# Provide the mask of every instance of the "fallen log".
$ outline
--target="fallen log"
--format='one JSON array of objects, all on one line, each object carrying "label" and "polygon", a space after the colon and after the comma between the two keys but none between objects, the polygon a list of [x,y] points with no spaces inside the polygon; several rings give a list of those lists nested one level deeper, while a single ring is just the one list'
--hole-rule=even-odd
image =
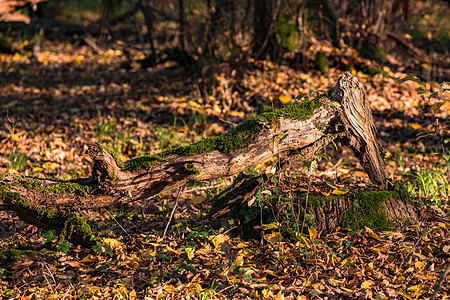
[{"label": "fallen log", "polygon": [[[71,241],[87,245],[93,244],[88,240],[92,234],[87,224],[75,214],[77,211],[127,203],[148,198],[168,190],[183,186],[189,182],[210,180],[235,175],[259,164],[271,164],[278,160],[281,166],[287,158],[294,158],[297,163],[309,160],[326,145],[335,140],[339,140],[352,148],[373,183],[381,186],[387,184],[385,169],[368,100],[363,87],[356,77],[346,73],[339,80],[335,87],[329,91],[329,97],[318,97],[293,104],[278,111],[254,116],[223,135],[202,140],[187,146],[171,149],[155,155],[142,156],[123,163],[115,155],[113,151],[98,144],[92,145],[87,152],[94,162],[91,178],[61,182],[49,182],[44,180],[5,175],[0,180],[0,208],[16,211],[21,219],[34,225],[48,229],[55,229]],[[388,216],[415,221],[417,218],[411,204],[403,203],[401,199],[391,197],[384,207]],[[340,215],[349,209],[351,200],[346,202],[333,206],[333,201],[316,214],[327,218],[328,213],[338,219]],[[248,180],[246,190],[255,192],[255,180]],[[325,224],[326,229],[333,229],[339,221]],[[331,209],[337,213],[331,214]]]}]

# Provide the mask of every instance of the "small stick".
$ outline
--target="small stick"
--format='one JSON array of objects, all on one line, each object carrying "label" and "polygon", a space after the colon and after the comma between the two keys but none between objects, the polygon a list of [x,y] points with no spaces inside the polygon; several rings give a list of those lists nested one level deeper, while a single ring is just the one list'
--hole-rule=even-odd
[{"label": "small stick", "polygon": [[169,217],[169,219],[166,225],[163,235],[161,239],[162,241],[165,238],[167,231],[173,217],[173,215],[177,207],[179,200],[181,194],[184,188],[184,186],[183,186],[179,188],[178,193],[177,195],[175,204],[173,208]]},{"label": "small stick", "polygon": [[70,284],[69,288],[61,299],[61,300],[65,299],[70,291],[73,287],[73,286],[74,285]]},{"label": "small stick", "polygon": [[406,260],[410,255],[414,249],[419,243],[422,239],[423,236],[426,232],[422,234],[422,223],[420,223],[420,234],[419,238],[407,254],[403,259],[399,267],[399,269],[402,269],[402,267]]},{"label": "small stick", "polygon": [[193,188],[189,190],[183,191],[186,193],[190,193],[195,191],[204,190],[212,189],[225,186],[229,186],[229,184],[225,183],[224,184],[220,184],[211,186],[201,187]]},{"label": "small stick", "polygon": [[125,229],[116,219],[108,210],[104,209],[104,210],[117,224],[130,238],[131,236]]},{"label": "small stick", "polygon": [[436,298],[437,292],[440,290],[441,286],[446,278],[450,271],[450,263],[449,263],[446,268],[446,269],[442,275],[438,283],[434,288],[435,290],[431,298],[431,300],[435,300]]}]

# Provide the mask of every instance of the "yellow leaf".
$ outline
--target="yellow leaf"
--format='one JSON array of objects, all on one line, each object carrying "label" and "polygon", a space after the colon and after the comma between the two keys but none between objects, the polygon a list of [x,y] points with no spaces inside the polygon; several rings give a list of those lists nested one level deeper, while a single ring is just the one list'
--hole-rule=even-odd
[{"label": "yellow leaf", "polygon": [[174,255],[180,255],[181,253],[181,251],[180,250],[176,250],[170,247],[171,246],[166,246],[165,249],[166,253]]},{"label": "yellow leaf", "polygon": [[308,248],[309,246],[309,244],[306,238],[302,235],[301,238],[302,243],[306,245]]},{"label": "yellow leaf", "polygon": [[12,133],[11,136],[12,139],[16,141],[19,141],[19,136],[16,134]]},{"label": "yellow leaf", "polygon": [[189,260],[192,260],[194,257],[195,249],[191,247],[188,247],[184,249],[186,253]]},{"label": "yellow leaf", "polygon": [[53,163],[50,164],[50,169],[52,170],[56,170],[54,169],[60,165],[58,164],[53,162]]},{"label": "yellow leaf", "polygon": [[174,292],[175,290],[174,286],[170,284],[166,284],[163,286],[163,290],[167,292]]},{"label": "yellow leaf", "polygon": [[261,227],[261,228],[263,231],[268,230],[276,229],[280,227],[278,226],[281,225],[277,222],[273,222],[269,224],[263,224]]},{"label": "yellow leaf", "polygon": [[282,104],[286,104],[291,102],[291,98],[285,95],[281,95],[279,96],[279,100]]},{"label": "yellow leaf", "polygon": [[242,255],[238,255],[238,257],[237,255],[234,261],[234,264],[238,266],[243,266],[244,262],[244,257]]},{"label": "yellow leaf", "polygon": [[132,300],[136,299],[137,294],[135,290],[134,289],[130,291],[129,294],[129,299]]},{"label": "yellow leaf", "polygon": [[274,300],[284,300],[284,296],[280,290],[278,293],[274,298]]},{"label": "yellow leaf", "polygon": [[193,290],[202,291],[203,289],[199,283],[197,283],[191,282],[187,284],[186,287],[191,290]]},{"label": "yellow leaf", "polygon": [[228,235],[222,234],[217,234],[219,235],[214,235],[210,237],[210,239],[216,249],[220,250],[221,246],[224,242],[228,241],[230,237]]},{"label": "yellow leaf", "polygon": [[33,166],[30,160],[27,160],[26,164],[31,168],[33,169]]},{"label": "yellow leaf", "polygon": [[196,102],[195,102],[191,100],[187,102],[189,103],[188,104],[193,107],[197,108],[201,108],[201,105]]},{"label": "yellow leaf", "polygon": [[346,258],[342,261],[341,262],[341,266],[353,266],[356,259],[356,256],[351,256]]},{"label": "yellow leaf", "polygon": [[291,190],[296,191],[303,192],[307,192],[307,189],[299,187],[300,188],[294,188]]},{"label": "yellow leaf", "polygon": [[99,261],[97,256],[91,255],[89,255],[85,257],[80,261],[83,263],[90,263],[97,262]]},{"label": "yellow leaf", "polygon": [[411,123],[411,127],[415,130],[418,130],[422,128],[422,126],[421,125],[417,123],[413,123],[412,125]]},{"label": "yellow leaf", "polygon": [[31,170],[34,172],[42,172],[43,170],[43,168],[39,167],[35,167]]},{"label": "yellow leaf", "polygon": [[434,274],[430,273],[426,273],[428,274],[426,275],[428,279],[432,280],[436,280],[438,277]]},{"label": "yellow leaf", "polygon": [[314,241],[316,238],[318,234],[316,229],[314,227],[312,228],[308,228],[310,239],[312,241]]},{"label": "yellow leaf", "polygon": [[372,271],[374,268],[373,262],[371,262],[365,267],[365,271]]},{"label": "yellow leaf", "polygon": [[275,68],[275,65],[270,61],[267,62],[267,67],[271,69]]},{"label": "yellow leaf", "polygon": [[361,285],[361,288],[364,289],[370,289],[374,286],[374,282],[370,280],[366,280],[368,281],[364,281]]},{"label": "yellow leaf", "polygon": [[397,293],[401,295],[406,299],[409,300],[413,300],[413,299],[404,293],[400,292]]},{"label": "yellow leaf", "polygon": [[115,239],[109,238],[105,238],[102,242],[108,245],[117,252],[121,252],[122,251],[122,247],[123,243],[118,241]]},{"label": "yellow leaf", "polygon": [[337,188],[333,190],[332,193],[332,194],[337,195],[344,195],[348,193],[349,191],[348,189],[344,188]]},{"label": "yellow leaf", "polygon": [[420,292],[421,288],[422,289],[421,285],[414,285],[416,286],[412,286],[406,289],[409,291],[413,291],[417,293]]},{"label": "yellow leaf", "polygon": [[438,224],[439,226],[444,228],[445,229],[450,229],[450,223],[439,222]]},{"label": "yellow leaf", "polygon": [[422,269],[425,265],[423,262],[419,261],[418,260],[415,264],[415,268],[418,269]]}]

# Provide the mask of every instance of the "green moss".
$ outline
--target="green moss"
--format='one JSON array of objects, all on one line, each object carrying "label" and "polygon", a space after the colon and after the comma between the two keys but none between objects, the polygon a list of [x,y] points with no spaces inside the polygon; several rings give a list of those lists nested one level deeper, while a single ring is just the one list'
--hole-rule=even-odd
[{"label": "green moss", "polygon": [[[249,142],[267,125],[277,118],[282,117],[289,119],[297,119],[304,121],[311,117],[315,110],[324,104],[320,96],[314,99],[296,103],[274,112],[268,112],[252,117],[234,128],[229,132],[222,135],[201,140],[188,146],[183,146],[167,150],[155,155],[150,155],[142,156],[129,160],[124,163],[120,161],[116,152],[112,149],[106,146],[102,146],[107,152],[111,154],[120,168],[125,171],[133,171],[143,168],[156,166],[166,162],[165,157],[172,154],[191,156],[203,153],[208,153],[215,150],[220,151],[226,151],[242,149],[248,146]],[[93,167],[93,175],[95,175],[95,170]]]},{"label": "green moss", "polygon": [[[371,192],[350,193],[343,195],[324,196],[320,195],[310,194],[308,198],[308,208],[306,212],[306,217],[305,228],[313,226],[321,226],[326,221],[321,219],[323,216],[322,206],[335,205],[337,199],[342,199],[346,201],[352,200],[352,204],[348,210],[342,213],[340,217],[340,226],[348,228],[359,229],[365,226],[375,229],[385,230],[391,229],[397,225],[396,221],[388,220],[386,213],[386,203],[392,198],[399,198],[399,193],[395,191],[369,191]],[[305,213],[303,209],[305,206],[306,194],[302,193],[294,200],[290,197],[281,196],[273,191],[274,196],[268,196],[260,197],[261,193],[257,192],[255,196],[260,200],[255,202],[252,207],[238,207],[228,213],[226,218],[237,218],[241,220],[242,230],[245,236],[250,237],[256,237],[261,233],[259,229],[255,231],[254,226],[260,226],[262,212],[265,225],[276,221],[281,223],[280,231],[283,237],[291,241],[296,241],[298,238],[298,226],[301,227],[302,219],[298,220],[298,216],[303,217]],[[300,206],[300,211],[292,212],[288,207],[292,201]],[[274,216],[278,214],[284,217],[275,219]],[[277,207],[281,207],[281,211],[272,211]],[[271,205],[267,205],[267,200],[272,201]]]},{"label": "green moss", "polygon": [[55,194],[60,195],[67,193],[77,193],[81,195],[87,195],[94,189],[94,185],[90,182],[81,183],[71,182],[65,182],[49,185],[43,184],[41,180],[37,179],[33,179],[27,178],[21,182],[18,180],[13,184],[16,186],[22,186],[30,190],[34,190],[40,192],[46,193],[46,192]]},{"label": "green moss", "polygon": [[372,191],[370,192],[365,192],[357,194],[354,197],[353,205],[341,216],[341,225],[344,227],[355,229],[363,228],[365,226],[381,230],[392,229],[394,224],[388,220],[385,209],[385,205],[392,197],[398,198],[399,194],[395,191]]},{"label": "green moss", "polygon": [[[60,237],[63,239],[68,238],[69,240],[74,232],[78,236],[87,238],[93,235],[93,233],[90,227],[84,219],[74,214],[59,210],[53,209],[49,209],[39,206],[33,206],[24,198],[18,192],[12,191],[8,188],[4,186],[0,186],[0,190],[2,197],[29,211],[26,213],[34,217],[56,229],[61,233]],[[69,185],[68,190],[72,190],[73,186]],[[60,189],[57,191],[61,191],[64,189]]]},{"label": "green moss", "polygon": [[155,155],[150,155],[142,156],[126,161],[122,170],[127,171],[131,170],[135,170],[148,167],[152,167],[158,165],[160,165],[167,161],[159,154]]},{"label": "green moss", "polygon": [[394,185],[394,190],[397,191],[400,198],[404,203],[408,203],[413,205],[414,207],[414,202],[411,195],[408,190],[408,189],[405,185],[405,184],[399,181],[396,181]]},{"label": "green moss", "polygon": [[315,67],[323,74],[324,74],[328,73],[329,69],[329,63],[328,59],[325,55],[325,54],[321,52],[317,54],[315,60]]},{"label": "green moss", "polygon": [[115,170],[113,169],[110,175],[110,181],[113,182],[115,178]]},{"label": "green moss", "polygon": [[36,256],[45,252],[45,250],[36,251],[30,250],[23,250],[9,249],[11,250],[1,251],[0,254],[0,258],[3,259],[7,259],[20,258],[23,256],[36,257]]},{"label": "green moss", "polygon": [[388,78],[389,77],[387,73],[381,68],[365,68],[364,67],[363,72],[372,76],[379,74],[386,78]]}]

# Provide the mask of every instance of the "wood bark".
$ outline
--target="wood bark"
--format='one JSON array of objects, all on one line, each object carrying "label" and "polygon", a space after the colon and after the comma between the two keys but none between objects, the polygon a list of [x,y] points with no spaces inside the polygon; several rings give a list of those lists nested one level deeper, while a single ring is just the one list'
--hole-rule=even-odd
[{"label": "wood bark", "polygon": [[[248,141],[245,148],[232,150],[218,149],[193,155],[171,154],[165,156],[157,163],[131,170],[121,168],[111,154],[102,146],[94,143],[87,152],[94,162],[93,178],[80,179],[75,182],[94,186],[87,194],[71,190],[64,193],[44,192],[42,188],[31,188],[26,183],[31,179],[23,178],[18,179],[5,176],[0,179],[0,209],[23,211],[17,200],[4,190],[16,192],[32,207],[63,210],[70,213],[83,210],[128,203],[150,197],[195,181],[203,181],[230,176],[237,174],[257,165],[280,160],[280,165],[285,165],[288,157],[291,162],[300,163],[305,160],[309,160],[319,151],[333,140],[341,140],[352,148],[372,181],[380,186],[386,182],[385,166],[380,154],[381,148],[378,142],[368,100],[363,87],[355,77],[347,73],[339,79],[328,99],[307,118],[290,118],[283,114],[276,115],[270,122],[261,122],[260,130]],[[336,226],[335,219],[348,207],[349,203],[331,204],[329,208],[325,207],[317,214],[328,220],[325,227],[331,229]],[[258,187],[254,178],[245,181],[229,194],[245,200]],[[400,217],[412,220],[417,220],[414,210],[408,205],[401,206],[398,201],[387,207],[389,217],[399,216],[399,210],[408,211]],[[42,186],[50,187],[61,184],[42,180]],[[45,227],[28,217],[27,221],[38,226]],[[22,184],[12,184],[18,180]],[[286,135],[280,140],[280,135]],[[76,181],[62,182],[71,183]]]}]

